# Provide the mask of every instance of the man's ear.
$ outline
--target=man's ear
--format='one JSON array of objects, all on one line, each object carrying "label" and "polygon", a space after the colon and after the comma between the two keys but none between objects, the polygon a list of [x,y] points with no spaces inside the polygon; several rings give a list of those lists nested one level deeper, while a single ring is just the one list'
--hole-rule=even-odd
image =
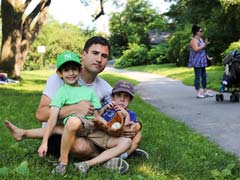
[{"label": "man's ear", "polygon": [[62,73],[61,72],[57,70],[56,72],[59,77],[62,78]]}]

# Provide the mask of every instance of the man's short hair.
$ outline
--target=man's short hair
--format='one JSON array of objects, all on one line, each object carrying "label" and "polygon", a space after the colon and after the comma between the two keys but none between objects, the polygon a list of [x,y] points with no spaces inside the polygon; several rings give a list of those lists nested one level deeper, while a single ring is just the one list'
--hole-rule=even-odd
[{"label": "man's short hair", "polygon": [[83,50],[87,52],[88,52],[89,48],[94,44],[100,44],[106,46],[108,46],[109,52],[110,55],[111,47],[110,49],[110,45],[108,41],[108,40],[103,37],[99,36],[95,36],[93,37],[92,37],[86,41],[85,46],[84,44],[84,48]]}]

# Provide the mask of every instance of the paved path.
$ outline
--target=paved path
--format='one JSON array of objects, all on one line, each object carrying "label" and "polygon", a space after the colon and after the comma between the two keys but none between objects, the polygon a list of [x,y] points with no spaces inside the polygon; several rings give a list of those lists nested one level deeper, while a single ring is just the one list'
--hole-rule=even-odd
[{"label": "paved path", "polygon": [[226,151],[231,152],[240,157],[240,103],[233,103],[229,101],[229,93],[224,93],[224,102],[216,102],[215,97],[200,99],[195,98],[194,87],[186,86],[180,81],[171,79],[161,76],[148,73],[137,72],[115,69],[110,66],[108,66],[105,71],[114,71],[126,75],[139,81],[140,83],[134,88],[143,99],[151,104],[167,115],[185,123],[190,127],[218,144]]}]

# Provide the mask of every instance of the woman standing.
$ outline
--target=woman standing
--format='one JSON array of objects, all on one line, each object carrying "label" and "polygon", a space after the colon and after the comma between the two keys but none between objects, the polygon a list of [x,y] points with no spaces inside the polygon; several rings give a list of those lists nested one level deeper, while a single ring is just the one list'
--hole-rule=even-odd
[{"label": "woman standing", "polygon": [[[193,36],[190,42],[190,51],[189,62],[188,66],[190,67],[194,67],[194,71],[195,75],[194,85],[196,90],[196,97],[198,98],[213,97],[213,94],[209,93],[207,90],[207,77],[206,68],[208,64],[207,63],[207,59],[205,49],[209,43],[207,39],[204,41],[202,40],[202,36],[203,32],[202,28],[196,25],[193,25],[192,30]],[[203,89],[203,91],[201,91],[200,86],[200,82]]]}]

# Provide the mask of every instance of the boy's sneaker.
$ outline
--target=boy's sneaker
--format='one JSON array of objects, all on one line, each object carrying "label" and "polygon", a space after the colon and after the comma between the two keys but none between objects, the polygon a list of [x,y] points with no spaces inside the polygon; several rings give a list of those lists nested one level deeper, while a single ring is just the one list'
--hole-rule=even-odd
[{"label": "boy's sneaker", "polygon": [[85,162],[76,162],[78,163],[74,163],[75,168],[78,170],[79,170],[84,174],[86,174],[87,173],[89,169],[89,165]]},{"label": "boy's sneaker", "polygon": [[127,172],[129,168],[129,164],[124,160],[120,158],[113,158],[109,160],[103,164],[104,167],[108,169],[110,169],[117,172],[121,174],[123,174]]},{"label": "boy's sneaker", "polygon": [[61,163],[58,163],[54,169],[53,169],[51,173],[54,174],[64,175],[66,172],[66,167],[67,165],[60,162]]},{"label": "boy's sneaker", "polygon": [[137,149],[129,156],[132,157],[139,157],[143,159],[149,159],[149,154],[145,151],[141,149],[137,148],[139,149]]}]

